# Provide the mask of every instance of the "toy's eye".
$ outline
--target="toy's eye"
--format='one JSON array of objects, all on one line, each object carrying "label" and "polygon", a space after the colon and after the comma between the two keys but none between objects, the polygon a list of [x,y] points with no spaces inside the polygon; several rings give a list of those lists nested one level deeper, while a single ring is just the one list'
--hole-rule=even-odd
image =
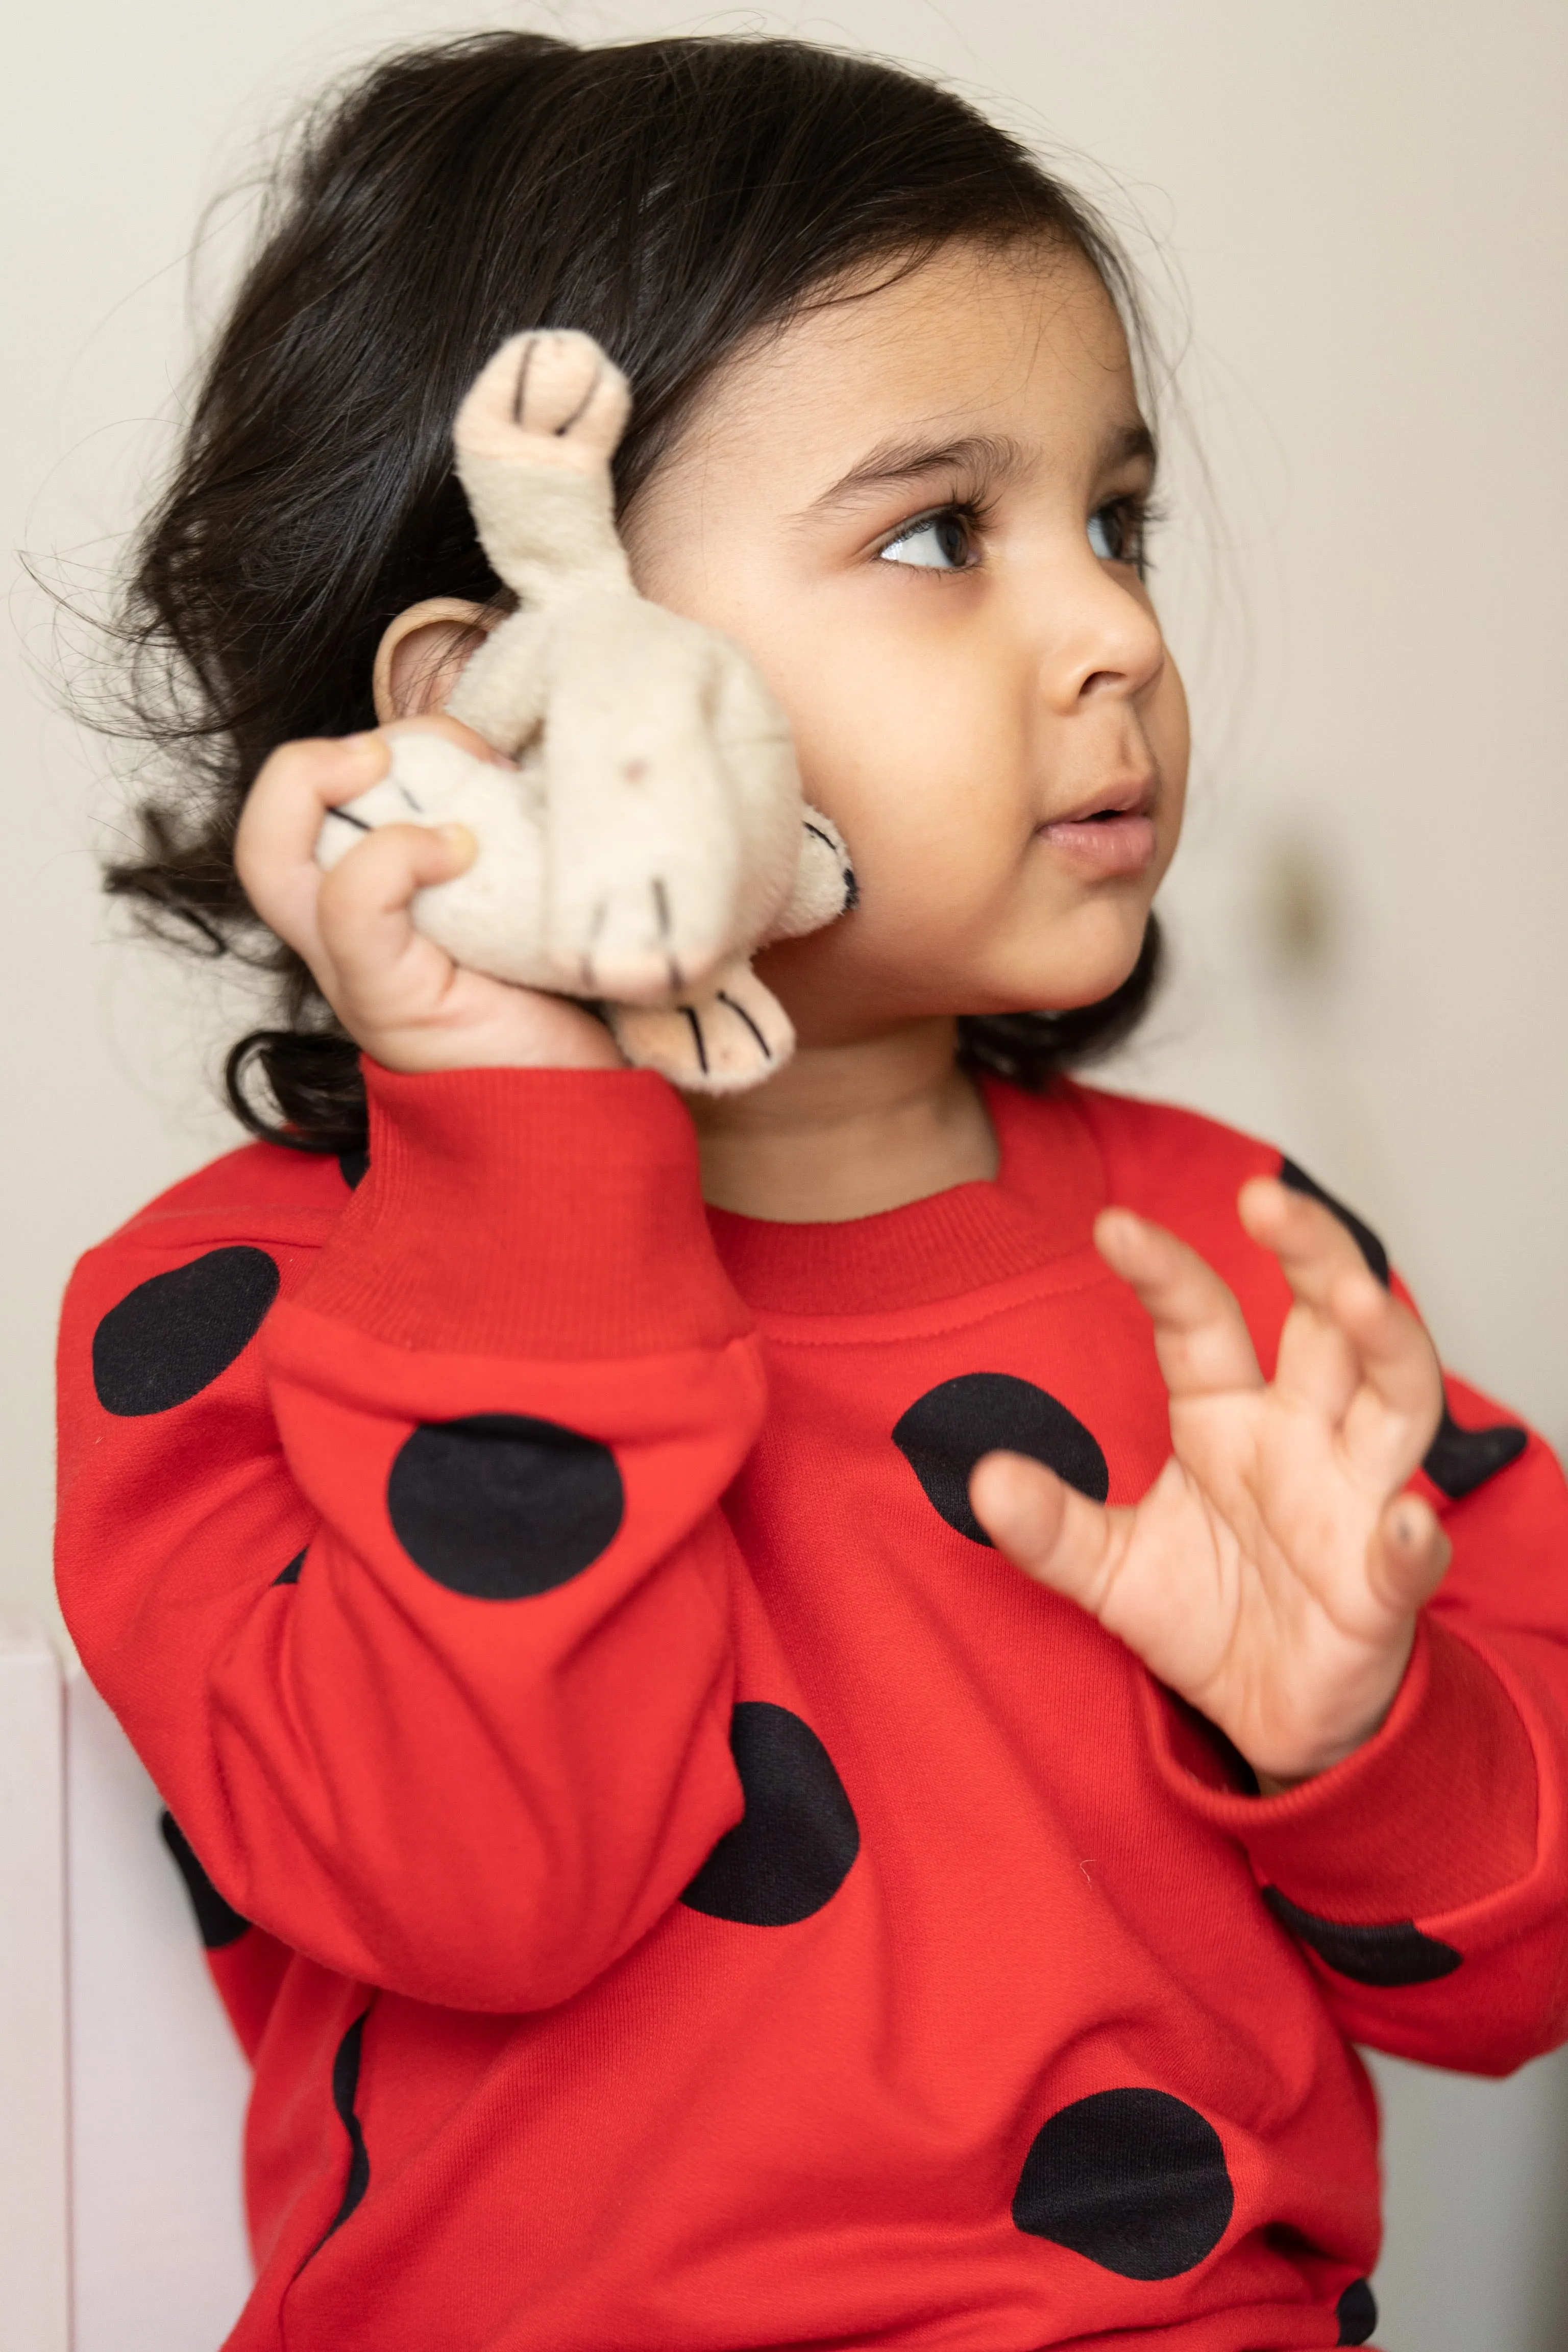
[{"label": "toy's eye", "polygon": [[970,520],[960,509],[949,509],[910,525],[902,534],[879,551],[880,559],[917,568],[950,571],[970,568],[976,560]]},{"label": "toy's eye", "polygon": [[1090,515],[1087,528],[1091,551],[1101,560],[1134,566],[1142,575],[1145,563],[1145,513],[1134,499],[1124,498],[1107,502]]}]

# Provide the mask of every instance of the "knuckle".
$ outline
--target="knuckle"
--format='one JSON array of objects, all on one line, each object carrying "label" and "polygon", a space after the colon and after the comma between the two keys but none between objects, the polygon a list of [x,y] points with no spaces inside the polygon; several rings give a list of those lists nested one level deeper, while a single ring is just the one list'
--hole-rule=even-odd
[{"label": "knuckle", "polygon": [[336,929],[353,903],[353,887],[348,870],[353,852],[322,879],[317,895],[317,923],[324,934]]},{"label": "knuckle", "polygon": [[328,739],[307,738],[293,740],[277,747],[268,756],[257,779],[257,788],[266,782],[275,785],[289,785],[313,780],[331,760],[335,747]]},{"label": "knuckle", "polygon": [[320,887],[319,904],[324,910],[331,911],[356,905],[374,888],[378,875],[386,863],[385,848],[388,827],[355,844],[322,878]]},{"label": "knuckle", "polygon": [[253,828],[247,829],[243,818],[236,836],[234,854],[235,873],[243,889],[254,898],[258,886],[264,887],[266,878],[266,860],[258,851]]}]

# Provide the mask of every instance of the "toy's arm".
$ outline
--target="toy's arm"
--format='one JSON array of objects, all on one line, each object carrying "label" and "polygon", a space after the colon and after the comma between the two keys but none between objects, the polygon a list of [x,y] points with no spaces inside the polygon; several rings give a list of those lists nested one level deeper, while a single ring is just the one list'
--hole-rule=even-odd
[{"label": "toy's arm", "polygon": [[616,530],[610,459],[631,406],[626,380],[589,337],[571,331],[541,331],[511,337],[487,364],[464,400],[453,426],[457,466],[484,549],[498,574],[528,611],[540,611],[584,593],[634,593],[626,557]]},{"label": "toy's arm", "polygon": [[[121,1717],[209,1877],[238,1915],[342,1974],[439,2004],[510,2011],[561,2001],[605,1969],[665,1914],[743,1809],[730,1745],[732,1589],[744,1571],[718,1501],[747,1453],[763,1412],[763,1376],[744,1313],[710,1252],[689,1120],[662,1081],[632,1074],[468,1070],[408,1079],[370,1068],[370,1171],[312,1265],[289,1216],[250,1223],[156,1213],[83,1262],[62,1328],[60,1596],[88,1669]],[[284,1287],[259,1339],[247,1345],[280,1270]]]},{"label": "toy's arm", "polygon": [[520,334],[501,346],[466,396],[453,427],[457,467],[487,557],[520,606],[469,662],[450,703],[451,713],[510,757],[521,749],[543,715],[549,638],[535,625],[544,614],[584,596],[634,597],[627,560],[615,527],[613,486],[608,461],[624,427],[630,403],[626,381],[587,336],[563,330]]}]

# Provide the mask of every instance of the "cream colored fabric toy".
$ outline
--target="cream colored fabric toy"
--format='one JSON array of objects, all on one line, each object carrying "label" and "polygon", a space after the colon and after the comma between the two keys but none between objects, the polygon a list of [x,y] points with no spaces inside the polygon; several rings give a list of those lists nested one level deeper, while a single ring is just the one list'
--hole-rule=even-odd
[{"label": "cream colored fabric toy", "polygon": [[788,1059],[795,1039],[784,1010],[749,968],[756,946],[822,928],[852,905],[856,888],[846,846],[831,822],[804,803],[786,721],[743,653],[723,635],[640,598],[615,528],[609,461],[630,410],[626,381],[587,335],[542,331],[510,339],[479,377],[456,418],[457,467],[489,562],[521,603],[470,660],[447,709],[519,765],[500,770],[433,736],[395,737],[389,776],[327,815],[315,854],[328,868],[366,831],[392,822],[463,823],[479,845],[467,873],[416,895],[414,922],[458,961],[499,978],[597,1002],[628,1060],[694,1090],[720,1093],[755,1085]]}]

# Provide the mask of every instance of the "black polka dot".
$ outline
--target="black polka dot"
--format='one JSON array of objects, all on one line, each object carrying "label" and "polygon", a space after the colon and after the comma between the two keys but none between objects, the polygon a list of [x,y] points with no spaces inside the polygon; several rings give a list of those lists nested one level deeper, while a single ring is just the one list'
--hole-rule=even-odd
[{"label": "black polka dot", "polygon": [[1387,1287],[1390,1280],[1390,1264],[1386,1248],[1373,1230],[1291,1160],[1282,1158],[1279,1180],[1289,1188],[1314,1200],[1330,1212],[1353,1237],[1367,1265],[1379,1282]]},{"label": "black polka dot", "polygon": [[743,1818],[721,1839],[680,1899],[699,1912],[727,1920],[765,1927],[795,1924],[823,1909],[843,1883],[859,1851],[859,1828],[840,1779],[821,1740],[799,1717],[771,1702],[740,1702],[733,1709],[731,1743],[746,1804]]},{"label": "black polka dot", "polygon": [[1017,2228],[1058,2244],[1121,2276],[1145,2281],[1171,2279],[1193,2269],[1216,2248],[1231,2221],[1235,2198],[1219,2137],[1202,2114],[1173,2095],[1149,2088],[1121,2088],[1091,2095],[1057,2112],[1037,2136],[1026,2160],[1012,2208]]},{"label": "black polka dot", "polygon": [[306,1556],[306,1551],[301,1549],[272,1580],[275,1586],[298,1584]]},{"label": "black polka dot", "polygon": [[161,1813],[159,1827],[164,1843],[177,1864],[189,1896],[205,1948],[210,1951],[226,1948],[248,1931],[251,1923],[229,1905],[212,1883],[189,1843],[168,1811]]},{"label": "black polka dot", "polygon": [[973,1541],[989,1546],[991,1540],[971,1510],[967,1483],[977,1462],[990,1450],[1008,1450],[1043,1462],[1069,1485],[1096,1501],[1105,1501],[1110,1480],[1105,1456],[1094,1436],[1068,1409],[1036,1384],[1006,1373],[979,1372],[956,1376],[929,1391],[907,1410],[892,1431],[893,1440],[908,1460],[929,1500],[947,1523]]},{"label": "black polka dot", "polygon": [[1526,1450],[1528,1433],[1518,1424],[1501,1423],[1476,1430],[1466,1429],[1457,1423],[1445,1403],[1442,1423],[1421,1465],[1439,1490],[1451,1500],[1460,1500],[1516,1460]]},{"label": "black polka dot", "polygon": [[237,1358],[258,1329],[279,1290],[279,1271],[268,1254],[251,1245],[223,1246],[141,1284],[103,1317],[93,1337],[92,1361],[95,1390],[104,1409],[119,1416],[139,1416],[165,1412],[200,1393]]},{"label": "black polka dot", "polygon": [[1338,2343],[1340,2347],[1356,2347],[1365,2344],[1377,2326],[1378,2315],[1376,2303],[1370,2283],[1362,2277],[1351,2283],[1340,2296],[1336,2307],[1336,2315],[1339,2324]]},{"label": "black polka dot", "polygon": [[1279,1922],[1294,1936],[1310,1946],[1335,1972],[1369,1986],[1392,1988],[1433,1981],[1451,1974],[1461,1966],[1463,1956],[1457,1949],[1419,1931],[1410,1920],[1373,1926],[1352,1926],[1327,1920],[1297,1906],[1271,1885],[1262,1888],[1263,1901]]},{"label": "black polka dot", "polygon": [[312,2255],[345,2222],[363,2200],[369,2186],[370,2168],[364,2136],[355,2105],[362,2059],[363,2029],[369,2011],[365,2011],[347,2031],[335,2054],[331,2077],[332,2103],[349,2140],[349,2163],[341,2203],[322,2237],[312,2250]]},{"label": "black polka dot", "polygon": [[538,1595],[570,1580],[598,1559],[619,1529],[624,1511],[623,1486],[614,1455],[605,1444],[548,1421],[505,1413],[483,1413],[417,1428],[400,1449],[390,1474],[387,1500],[392,1525],[404,1549],[420,1570],[453,1591],[482,1600],[505,1601]]},{"label": "black polka dot", "polygon": [[[1460,1500],[1517,1459],[1528,1444],[1528,1432],[1515,1423],[1500,1423],[1479,1430],[1466,1430],[1455,1421],[1445,1400],[1442,1422],[1421,1465],[1435,1486],[1450,1500]],[[1390,1264],[1385,1246],[1373,1230],[1290,1160],[1283,1159],[1279,1180],[1290,1188],[1315,1200],[1331,1212],[1352,1234],[1371,1271],[1386,1288],[1390,1283]]]},{"label": "black polka dot", "polygon": [[339,1169],[344,1182],[351,1190],[357,1189],[368,1171],[369,1164],[368,1152],[363,1150],[341,1151],[337,1156]]}]

